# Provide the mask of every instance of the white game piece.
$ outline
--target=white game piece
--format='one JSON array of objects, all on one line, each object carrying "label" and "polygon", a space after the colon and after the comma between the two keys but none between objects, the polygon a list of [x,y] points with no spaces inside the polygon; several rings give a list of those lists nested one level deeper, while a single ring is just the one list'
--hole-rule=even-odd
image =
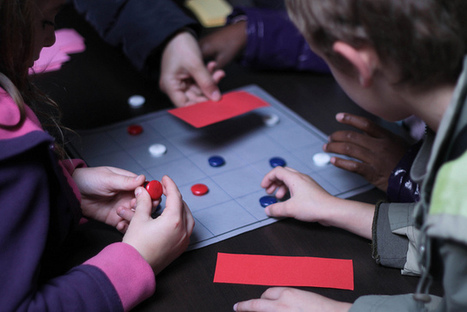
[{"label": "white game piece", "polygon": [[155,157],[160,157],[166,153],[167,151],[167,149],[165,145],[159,144],[154,144],[150,146],[149,149],[150,154]]},{"label": "white game piece", "polygon": [[330,162],[331,158],[331,157],[329,154],[325,153],[317,153],[313,155],[313,161],[316,166],[320,166],[321,167],[326,165]]},{"label": "white game piece", "polygon": [[278,116],[274,114],[263,115],[263,120],[266,125],[270,127],[274,126],[278,124],[280,120],[279,116]]},{"label": "white game piece", "polygon": [[129,96],[128,103],[129,105],[134,108],[138,108],[145,104],[145,99],[143,96],[139,95],[134,95],[130,97]]}]

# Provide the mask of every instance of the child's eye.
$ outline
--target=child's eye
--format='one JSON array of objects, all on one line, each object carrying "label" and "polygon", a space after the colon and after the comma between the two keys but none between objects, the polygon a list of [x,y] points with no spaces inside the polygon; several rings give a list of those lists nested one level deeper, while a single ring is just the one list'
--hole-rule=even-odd
[{"label": "child's eye", "polygon": [[43,20],[42,23],[43,28],[47,28],[45,27],[48,26],[55,27],[55,23],[51,21],[47,20]]}]

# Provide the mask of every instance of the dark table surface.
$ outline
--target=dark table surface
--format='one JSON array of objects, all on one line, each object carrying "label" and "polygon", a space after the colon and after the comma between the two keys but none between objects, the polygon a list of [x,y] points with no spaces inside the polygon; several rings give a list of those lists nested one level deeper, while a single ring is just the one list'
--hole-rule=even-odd
[{"label": "dark table surface", "polygon": [[[360,296],[368,294],[396,294],[413,292],[419,278],[401,275],[399,270],[378,266],[371,256],[371,242],[339,229],[288,219],[254,230],[201,249],[186,252],[157,277],[156,293],[149,299],[137,307],[137,311],[230,311],[236,302],[260,296],[269,287],[263,286],[213,283],[217,252],[269,255],[327,257],[353,260],[355,289],[353,291],[317,288],[303,288],[338,300],[351,302]],[[172,106],[168,98],[157,89],[157,82],[146,78],[133,67],[118,49],[106,45],[88,24],[69,6],[57,18],[58,27],[75,28],[86,40],[86,51],[72,56],[60,71],[40,74],[36,79],[37,84],[62,106],[64,124],[74,130],[101,126]],[[309,73],[262,71],[252,71],[231,63],[226,69],[227,76],[220,84],[222,93],[250,84],[256,84],[325,133],[329,134],[344,127],[335,122],[334,116],[338,112],[344,111],[371,117],[351,101],[346,96],[331,76]],[[86,247],[74,261],[78,262],[95,253],[106,244],[120,239],[121,235],[112,229],[91,222],[83,227],[80,245]],[[375,189],[352,198],[372,203],[385,198],[383,193]],[[146,105],[136,110],[129,107],[127,100],[132,94],[142,94],[146,99]],[[432,290],[436,295],[441,293],[440,286],[436,283]]]}]

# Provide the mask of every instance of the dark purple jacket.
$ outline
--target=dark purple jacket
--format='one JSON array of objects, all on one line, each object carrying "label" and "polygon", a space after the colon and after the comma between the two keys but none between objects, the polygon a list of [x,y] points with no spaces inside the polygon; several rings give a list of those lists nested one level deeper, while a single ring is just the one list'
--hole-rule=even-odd
[{"label": "dark purple jacket", "polygon": [[[67,255],[67,238],[78,225],[81,217],[81,212],[76,185],[72,180],[68,168],[75,168],[70,159],[60,164],[53,150],[54,139],[41,129],[35,116],[30,109],[26,107],[27,119],[21,126],[8,129],[0,128],[0,238],[0,311],[122,311],[130,308],[153,293],[155,285],[154,275],[150,267],[133,247],[123,243],[117,243],[110,245],[90,260],[69,270],[63,267],[64,259]],[[0,125],[14,125],[19,118],[19,109],[6,92],[0,88]],[[134,272],[135,265],[140,268]],[[129,294],[137,289],[136,293]]]},{"label": "dark purple jacket", "polygon": [[233,23],[236,19],[246,17],[247,21],[247,45],[241,59],[241,64],[248,67],[258,69],[276,69],[306,71],[311,71],[323,73],[329,73],[329,69],[326,63],[310,49],[309,45],[289,18],[285,10],[277,10],[261,8],[257,8],[237,7],[227,19],[227,23]]}]

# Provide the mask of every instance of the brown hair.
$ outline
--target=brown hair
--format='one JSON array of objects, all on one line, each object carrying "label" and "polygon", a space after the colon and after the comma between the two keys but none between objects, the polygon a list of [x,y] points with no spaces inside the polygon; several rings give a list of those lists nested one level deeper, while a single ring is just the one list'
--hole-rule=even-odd
[{"label": "brown hair", "polygon": [[343,41],[357,48],[366,45],[374,48],[383,62],[396,65],[400,73],[400,82],[426,86],[446,82],[455,82],[462,68],[463,57],[467,51],[467,19],[465,15],[467,11],[467,0],[286,0],[288,10],[291,18],[308,41],[315,47],[325,54],[335,66],[343,66],[342,61],[332,50],[333,43],[338,40]]},{"label": "brown hair", "polygon": [[11,126],[0,125],[3,128],[12,128],[21,126],[25,118],[25,112],[24,107],[26,102],[34,111],[41,122],[42,126],[58,140],[56,150],[60,157],[65,157],[65,152],[63,146],[63,136],[62,127],[58,121],[60,117],[60,112],[56,103],[49,98],[34,85],[31,82],[29,76],[29,67],[30,61],[33,57],[33,45],[34,29],[33,24],[36,7],[36,0],[0,0],[0,85],[8,92],[20,109],[21,117],[17,125]]}]

